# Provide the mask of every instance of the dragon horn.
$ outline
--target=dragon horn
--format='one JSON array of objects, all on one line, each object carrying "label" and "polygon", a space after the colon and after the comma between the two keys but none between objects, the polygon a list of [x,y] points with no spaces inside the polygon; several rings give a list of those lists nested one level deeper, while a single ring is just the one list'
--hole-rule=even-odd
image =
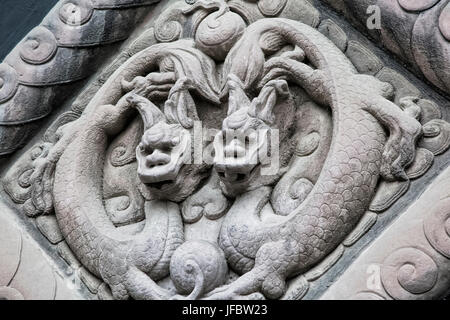
[{"label": "dragon horn", "polygon": [[165,116],[158,107],[146,98],[133,93],[127,97],[127,101],[134,107],[137,109],[141,116],[144,124],[144,130],[147,130],[153,126],[160,121],[165,120]]},{"label": "dragon horn", "polygon": [[274,118],[273,110],[277,102],[278,97],[284,98],[289,96],[289,90],[287,82],[284,80],[279,79],[270,81],[264,86],[260,93],[258,97],[253,100],[252,103],[251,109],[255,114],[253,115],[269,123],[273,122]]},{"label": "dragon horn", "polygon": [[230,74],[228,77],[228,82],[227,82],[229,89],[229,100],[228,115],[229,115],[237,111],[243,107],[249,106],[251,103],[244,90],[244,86],[242,82],[236,75]]}]

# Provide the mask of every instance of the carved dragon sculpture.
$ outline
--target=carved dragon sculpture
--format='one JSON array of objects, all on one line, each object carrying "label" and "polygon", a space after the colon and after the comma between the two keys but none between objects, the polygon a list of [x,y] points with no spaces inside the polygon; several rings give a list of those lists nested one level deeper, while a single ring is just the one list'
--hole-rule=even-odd
[{"label": "carved dragon sculpture", "polygon": [[[295,116],[294,103],[285,80],[274,80],[269,82],[251,103],[243,91],[241,80],[230,74],[228,84],[230,95],[229,100],[228,115],[223,122],[222,132],[215,137],[220,142],[225,141],[225,147],[221,148],[221,143],[216,144],[215,161],[215,168],[221,180],[221,186],[224,193],[229,196],[235,196],[240,193],[258,188],[264,185],[270,185],[280,178],[285,171],[286,166],[293,153],[292,137],[294,132]],[[273,173],[264,175],[264,170],[258,165],[258,160],[264,158],[266,170],[271,164],[266,160],[275,159],[281,162],[282,170],[275,168]],[[281,151],[276,148],[269,148],[270,141],[275,141],[282,149]],[[278,109],[277,115],[273,112],[276,105]],[[278,159],[281,154],[283,159]]]},{"label": "carved dragon sculpture", "polygon": [[[237,199],[228,213],[222,226],[219,243],[224,251],[230,266],[243,275],[233,283],[215,290],[208,295],[208,299],[227,299],[245,296],[260,291],[268,298],[279,298],[285,291],[287,278],[304,272],[319,262],[335,248],[355,226],[367,209],[374,194],[380,175],[388,180],[407,179],[404,170],[414,158],[416,141],[422,132],[421,124],[389,100],[393,91],[391,85],[381,82],[372,76],[360,75],[342,52],[321,34],[309,26],[285,19],[265,19],[252,24],[230,53],[225,63],[230,72],[242,80],[245,91],[255,86],[260,88],[273,79],[283,78],[302,86],[318,103],[331,107],[333,120],[333,137],[328,156],[318,180],[310,194],[300,206],[286,217],[273,214],[262,216],[260,211],[266,211],[271,190],[267,187],[248,192]],[[297,58],[278,56],[264,59],[272,47],[280,48],[287,43],[304,52],[304,62]],[[250,56],[255,58],[250,61],[243,61]]]},{"label": "carved dragon sculpture", "polygon": [[[187,80],[188,70],[197,67],[206,68],[209,61],[198,62],[201,58],[208,59],[194,49],[189,49],[190,42],[182,41],[174,44],[153,46],[142,52],[129,62],[138,66],[128,68],[136,73],[143,59],[155,59],[159,64],[161,74],[151,73],[147,77],[137,76],[130,82],[122,81],[123,89],[128,92],[115,103],[97,106],[90,115],[75,122],[70,129],[77,133],[69,140],[65,134],[53,150],[53,157],[57,158],[53,186],[53,203],[58,222],[67,242],[84,266],[95,275],[103,279],[111,288],[113,296],[117,299],[168,299],[171,295],[154,282],[168,275],[171,256],[184,241],[183,225],[178,204],[171,201],[180,202],[190,195],[206,175],[207,165],[186,165],[184,160],[192,151],[188,142],[192,123],[196,116],[195,106],[189,92],[194,87],[205,96],[214,97],[214,89],[200,84],[203,79],[195,83],[195,75]],[[145,226],[137,235],[119,231],[108,218],[102,199],[102,174],[105,152],[110,139],[120,133],[133,115],[135,107],[139,111],[143,120],[145,131],[136,150],[138,165],[138,175],[142,183],[143,196],[148,200],[145,204]],[[147,98],[169,97],[164,106],[164,113]],[[52,168],[52,161],[42,158],[42,169],[33,175],[38,177]],[[168,48],[170,55],[163,51]]]},{"label": "carved dragon sculpture", "polygon": [[[174,296],[155,282],[170,274],[176,289],[189,299],[197,298],[227,281],[229,265],[242,276],[230,284],[206,294],[208,299],[250,298],[255,297],[279,298],[285,291],[286,279],[305,272],[323,260],[354,228],[368,208],[380,177],[389,181],[409,179],[405,171],[414,159],[417,140],[421,134],[429,136],[438,153],[441,149],[437,135],[439,121],[426,128],[418,123],[417,102],[413,99],[400,108],[391,102],[393,88],[371,76],[360,75],[343,53],[324,36],[310,26],[287,19],[263,19],[245,28],[245,21],[220,1],[201,1],[183,14],[200,11],[192,27],[198,34],[192,39],[154,45],[133,56],[111,76],[91,101],[80,118],[60,128],[54,142],[42,146],[42,152],[33,156],[33,166],[27,172],[25,184],[33,186],[23,206],[30,216],[51,213],[54,207],[60,228],[68,244],[85,267],[111,287],[114,298],[159,299],[186,297]],[[145,221],[140,231],[118,228],[109,219],[102,194],[105,153],[110,142],[122,132],[136,113],[138,109],[144,123],[144,132],[136,149],[140,192],[145,199]],[[319,166],[310,172],[302,196],[280,210],[270,202],[290,186],[290,182],[273,187],[289,168],[295,142],[295,108],[288,82],[302,88],[317,103],[332,110],[333,140],[325,146],[315,160],[303,159]],[[246,141],[232,140],[216,152],[215,170],[208,182],[197,190],[210,167],[204,164],[184,165],[186,158],[192,151],[187,141],[198,114],[191,91],[217,106],[221,97],[229,96],[229,109],[218,140],[230,133],[265,132],[255,149],[248,150]],[[185,223],[194,224],[204,216],[211,220],[221,218],[230,203],[222,193],[236,199],[223,220],[219,240],[226,257],[214,242],[185,241],[183,249],[184,233],[180,210]],[[269,139],[276,135],[280,130],[281,170],[269,175],[262,174],[268,163],[259,157],[270,149]],[[219,46],[203,41],[202,34],[221,23],[227,40]],[[154,35],[163,40],[162,27]],[[216,11],[209,19],[202,20],[205,14]],[[194,32],[184,31],[172,39]],[[156,103],[166,100],[163,110]],[[322,168],[322,162],[328,149],[328,156]],[[217,82],[224,84],[221,93]]]},{"label": "carved dragon sculpture", "polygon": [[131,96],[125,95],[116,106],[100,106],[95,114],[86,124],[85,130],[81,130],[76,138],[66,149],[57,163],[54,181],[54,203],[57,220],[67,242],[86,268],[109,284],[115,299],[125,299],[130,296],[136,299],[160,299],[169,297],[150,279],[160,279],[168,274],[170,258],[177,247],[183,243],[183,229],[178,207],[175,203],[164,201],[150,201],[145,204],[146,219],[144,228],[137,236],[124,234],[117,230],[108,217],[104,208],[101,190],[104,156],[109,136],[116,135],[125,124],[126,114],[131,112],[127,99]]}]

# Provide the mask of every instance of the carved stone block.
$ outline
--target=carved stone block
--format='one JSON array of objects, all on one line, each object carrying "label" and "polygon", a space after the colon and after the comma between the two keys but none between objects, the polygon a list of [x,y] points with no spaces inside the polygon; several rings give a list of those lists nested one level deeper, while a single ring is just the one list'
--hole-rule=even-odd
[{"label": "carved stone block", "polygon": [[[449,256],[446,234],[448,203],[436,195],[446,188],[450,141],[448,99],[419,80],[352,27],[350,22],[361,28],[362,16],[372,4],[381,6],[388,23],[373,35],[390,50],[407,60],[445,94],[448,60],[445,55],[447,6],[444,1],[323,1],[354,17],[352,21],[333,19],[331,8],[304,0],[232,0],[164,1],[150,8],[151,0],[81,1],[59,3],[46,19],[25,38],[0,67],[0,104],[4,104],[0,118],[0,152],[8,153],[27,140],[32,132],[25,126],[49,114],[58,98],[67,103],[39,133],[28,148],[6,159],[1,179],[3,186],[2,198],[22,220],[20,231],[0,231],[0,256],[9,257],[0,263],[0,295],[9,298],[56,298],[79,294],[86,299],[250,299],[374,298],[395,299],[441,298],[448,288],[450,275],[445,272]],[[25,245],[23,234],[28,231],[49,254],[42,285],[23,285],[34,276],[24,268],[33,260],[42,261],[41,255]],[[380,268],[379,290],[365,290],[362,286],[367,261]],[[60,88],[88,77],[87,85],[73,102]],[[66,290],[54,268],[77,285]],[[131,40],[105,54],[106,46],[131,36]],[[423,214],[428,197],[433,203],[431,215],[417,223]],[[392,17],[401,17],[401,27],[393,31]],[[438,23],[439,34],[432,30],[427,21]],[[97,63],[111,56],[107,66]],[[1,139],[3,129],[13,134]],[[408,30],[410,38],[399,37]]]}]

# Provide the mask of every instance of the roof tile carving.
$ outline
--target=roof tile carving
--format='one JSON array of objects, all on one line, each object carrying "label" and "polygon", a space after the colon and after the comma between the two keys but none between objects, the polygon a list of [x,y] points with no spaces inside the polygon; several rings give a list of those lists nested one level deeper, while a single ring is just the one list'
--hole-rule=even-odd
[{"label": "roof tile carving", "polygon": [[[350,0],[346,1],[324,0],[328,4],[344,14],[348,19],[356,24],[360,29],[374,37],[388,49],[397,55],[411,66],[417,73],[422,75],[432,83],[446,93],[450,95],[450,3],[446,0]],[[373,5],[378,6],[381,12],[381,29],[368,29],[367,20],[370,16],[367,11],[368,7]]]},{"label": "roof tile carving", "polygon": [[136,24],[157,0],[116,0],[112,1],[98,0],[65,0],[58,3],[47,16],[40,25],[33,29],[16,47],[0,65],[0,156],[11,153],[23,144],[36,126],[35,121],[47,116],[56,105],[64,98],[73,87],[66,84],[72,84],[91,75],[96,69],[99,59],[104,59],[108,54],[106,45],[125,40],[135,28]]}]

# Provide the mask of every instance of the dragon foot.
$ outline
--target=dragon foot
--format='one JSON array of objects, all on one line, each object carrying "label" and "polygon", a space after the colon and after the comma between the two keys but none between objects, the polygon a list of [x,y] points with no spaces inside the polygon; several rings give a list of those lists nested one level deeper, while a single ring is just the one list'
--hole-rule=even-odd
[{"label": "dragon foot", "polygon": [[233,300],[248,299],[252,300],[256,299],[258,300],[267,298],[272,299],[278,298],[284,293],[286,285],[284,280],[278,276],[276,272],[271,272],[272,268],[266,268],[268,267],[260,264],[260,267],[256,267],[233,282],[227,285],[218,288],[212,291],[205,296],[205,299],[210,300]]},{"label": "dragon foot", "polygon": [[399,108],[398,106],[387,100],[383,99],[382,103],[372,104],[368,110],[374,117],[384,125],[389,132],[389,136],[382,156],[382,163],[380,169],[381,176],[387,181],[402,180],[409,180],[405,171],[407,166],[411,164],[415,157],[416,151],[416,144],[418,139],[422,134],[422,125],[413,116]]},{"label": "dragon foot", "polygon": [[233,283],[220,287],[212,291],[205,296],[202,300],[264,300],[266,299],[262,293],[258,292],[254,292],[246,294],[239,294],[239,288]]},{"label": "dragon foot", "polygon": [[169,95],[169,93],[176,81],[175,73],[171,72],[164,72],[162,73],[151,73],[144,77],[140,76],[136,77],[131,81],[129,82],[125,80],[122,81],[122,86],[125,92],[129,92],[133,90],[134,92],[147,98],[151,100],[154,99],[160,100],[161,99],[166,99]]},{"label": "dragon foot", "polygon": [[112,294],[115,299],[120,300],[126,300],[130,297],[136,300],[166,300],[170,299],[171,295],[168,291],[162,288],[146,274],[142,271],[134,267],[130,267],[126,274],[124,276],[122,280],[117,282],[117,277],[115,280],[109,279]]}]

